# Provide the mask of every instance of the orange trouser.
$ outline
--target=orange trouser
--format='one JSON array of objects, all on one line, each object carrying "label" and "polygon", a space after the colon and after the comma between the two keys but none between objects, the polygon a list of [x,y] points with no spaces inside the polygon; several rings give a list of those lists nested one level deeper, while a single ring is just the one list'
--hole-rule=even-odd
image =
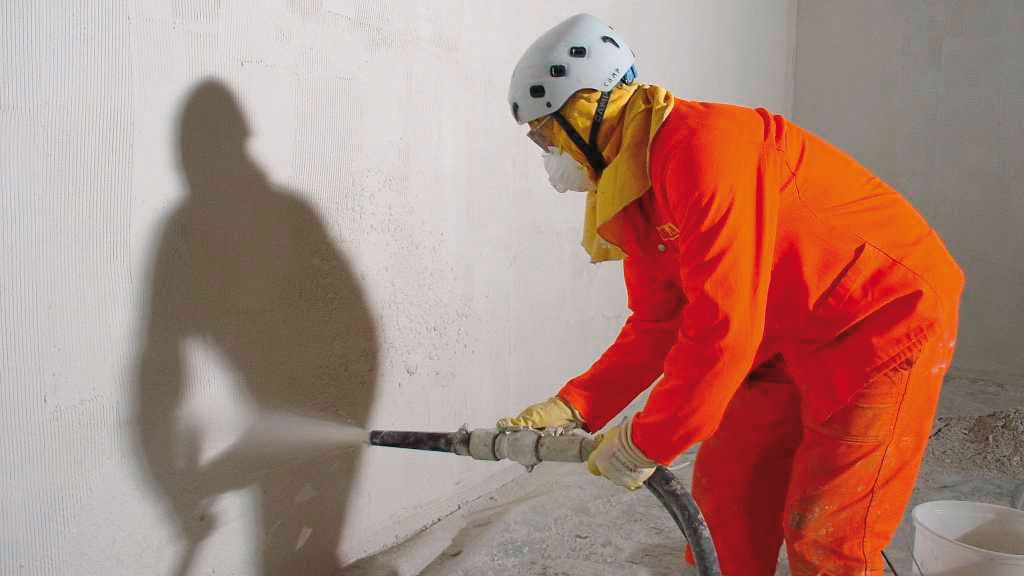
[{"label": "orange trouser", "polygon": [[718,552],[723,574],[745,576],[774,575],[780,547],[785,540],[792,575],[882,575],[882,551],[900,523],[909,500],[929,436],[948,359],[948,348],[927,343],[917,354],[898,360],[877,373],[846,405],[822,423],[805,422],[801,417],[802,390],[813,390],[814,383],[794,384],[778,357],[755,370],[735,394],[717,431],[700,448],[694,470],[693,493],[707,520]]}]

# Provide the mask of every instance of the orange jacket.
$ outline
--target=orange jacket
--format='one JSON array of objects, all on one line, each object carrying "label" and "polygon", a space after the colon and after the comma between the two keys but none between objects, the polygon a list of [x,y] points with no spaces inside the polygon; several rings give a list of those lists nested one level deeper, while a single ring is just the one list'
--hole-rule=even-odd
[{"label": "orange jacket", "polygon": [[568,382],[558,394],[580,411],[592,431],[601,427],[662,374],[643,409],[633,419],[633,440],[650,458],[667,464],[692,444],[713,434],[731,397],[753,366],[781,353],[793,378],[803,390],[805,416],[821,422],[845,403],[872,374],[907,355],[925,338],[953,338],[963,275],[934,231],[902,196],[841,151],[789,121],[764,110],[678,100],[652,144],[650,155],[652,190],[616,216],[625,253],[624,272],[631,314],[617,339],[588,371]]}]

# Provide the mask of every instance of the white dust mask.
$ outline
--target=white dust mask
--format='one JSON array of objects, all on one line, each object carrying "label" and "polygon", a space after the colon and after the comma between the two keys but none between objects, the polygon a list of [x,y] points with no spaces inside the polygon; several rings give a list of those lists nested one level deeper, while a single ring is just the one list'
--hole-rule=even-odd
[{"label": "white dust mask", "polygon": [[586,192],[594,190],[598,187],[590,177],[586,169],[570,155],[555,147],[549,147],[543,155],[544,165],[549,177],[549,182],[558,192],[563,193],[570,191]]}]

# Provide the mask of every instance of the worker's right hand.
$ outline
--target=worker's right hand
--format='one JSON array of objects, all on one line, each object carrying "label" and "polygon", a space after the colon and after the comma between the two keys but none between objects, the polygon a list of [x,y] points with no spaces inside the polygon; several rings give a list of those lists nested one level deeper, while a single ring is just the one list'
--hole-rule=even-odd
[{"label": "worker's right hand", "polygon": [[567,429],[583,427],[584,421],[577,411],[569,404],[559,397],[555,396],[544,401],[527,407],[515,417],[508,417],[500,419],[496,424],[499,429],[523,427],[536,428],[560,428]]}]

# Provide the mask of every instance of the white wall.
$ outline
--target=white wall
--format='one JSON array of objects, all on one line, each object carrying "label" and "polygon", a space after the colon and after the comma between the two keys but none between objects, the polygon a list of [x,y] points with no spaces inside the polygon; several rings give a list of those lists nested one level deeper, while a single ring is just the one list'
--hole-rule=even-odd
[{"label": "white wall", "polygon": [[814,0],[799,2],[796,86],[794,110],[797,121],[847,150],[908,196],[940,233],[967,275],[956,364],[961,370],[1012,380],[1024,375],[1024,347],[1020,346],[1024,316],[1024,175],[1024,6],[1019,0],[958,1]]},{"label": "white wall", "polygon": [[321,573],[332,564],[336,548],[345,562],[402,538],[488,486],[519,473],[514,467],[383,449],[331,454],[295,463],[292,450],[241,454],[234,444],[256,408],[302,413],[379,428],[452,430],[466,421],[479,427],[549,394],[592,360],[613,336],[625,313],[618,265],[591,266],[579,245],[581,198],[556,196],[547,185],[537,152],[510,118],[504,98],[512,65],[532,38],[571,13],[586,10],[612,21],[637,50],[642,80],[664,84],[683,97],[764,105],[786,113],[790,106],[795,13],[793,1],[616,3],[612,2],[466,2],[346,0],[72,1],[7,0],[0,5],[0,129],[0,309],[3,315],[0,360],[0,574],[167,574],[176,566],[192,574]]}]

